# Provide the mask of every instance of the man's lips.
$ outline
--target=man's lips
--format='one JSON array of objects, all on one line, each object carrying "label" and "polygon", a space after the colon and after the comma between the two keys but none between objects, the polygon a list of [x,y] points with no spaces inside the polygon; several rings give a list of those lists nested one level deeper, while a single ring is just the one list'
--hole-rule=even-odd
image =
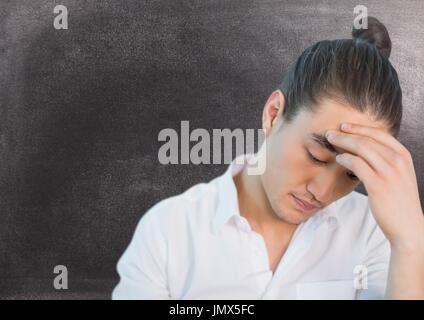
[{"label": "man's lips", "polygon": [[307,211],[305,212],[311,211],[318,208],[320,207],[316,205],[309,202],[305,200],[303,200],[297,197],[293,194],[292,194],[296,207],[297,207],[303,211]]}]

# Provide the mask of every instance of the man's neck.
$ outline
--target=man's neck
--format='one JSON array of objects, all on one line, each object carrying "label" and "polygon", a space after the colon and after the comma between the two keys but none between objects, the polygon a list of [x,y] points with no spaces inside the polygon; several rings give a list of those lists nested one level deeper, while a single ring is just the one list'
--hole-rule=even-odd
[{"label": "man's neck", "polygon": [[238,200],[239,204],[240,214],[246,218],[249,222],[259,226],[260,229],[265,229],[274,228],[278,225],[285,224],[281,219],[277,217],[271,206],[263,188],[260,175],[247,175],[247,167],[244,167],[242,171],[233,178],[237,189]]}]

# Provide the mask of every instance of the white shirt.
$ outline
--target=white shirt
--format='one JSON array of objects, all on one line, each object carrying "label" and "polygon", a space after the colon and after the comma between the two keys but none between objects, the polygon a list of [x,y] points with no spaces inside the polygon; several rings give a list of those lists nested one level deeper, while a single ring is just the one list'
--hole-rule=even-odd
[{"label": "white shirt", "polygon": [[263,237],[252,229],[247,221],[239,212],[236,187],[232,178],[244,168],[234,160],[225,173],[209,182],[195,185],[181,194],[162,200],[147,211],[139,221],[130,244],[118,262],[117,269],[120,279],[112,294],[112,299],[383,299],[386,288],[390,255],[390,245],[375,221],[369,208],[367,197],[354,191],[321,210],[297,227],[283,256],[274,274],[270,270],[268,255]]}]

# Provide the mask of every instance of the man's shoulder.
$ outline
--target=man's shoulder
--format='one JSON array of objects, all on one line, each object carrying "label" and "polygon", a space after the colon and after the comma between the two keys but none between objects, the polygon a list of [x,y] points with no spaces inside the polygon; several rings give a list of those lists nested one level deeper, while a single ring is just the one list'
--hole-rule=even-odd
[{"label": "man's shoulder", "polygon": [[347,195],[337,200],[334,206],[334,210],[336,210],[338,216],[342,221],[343,224],[346,224],[351,226],[355,224],[359,225],[363,228],[365,224],[370,226],[375,225],[375,221],[370,208],[368,196],[356,191],[352,191]]},{"label": "man's shoulder", "polygon": [[370,208],[368,196],[355,191],[354,191],[349,194],[341,199],[337,200],[337,204],[335,207],[343,225],[353,232],[355,232],[359,237],[359,234],[367,235],[376,231],[380,233],[380,229],[373,215],[371,208]]},{"label": "man's shoulder", "polygon": [[218,194],[217,178],[216,178],[208,182],[202,182],[192,186],[180,193],[161,200],[148,209],[142,216],[141,219],[144,223],[149,223],[161,225],[164,228],[173,228],[180,227],[188,222],[187,220],[199,219],[198,220],[207,218],[214,211]]},{"label": "man's shoulder", "polygon": [[339,210],[346,211],[365,212],[369,210],[369,207],[368,196],[356,191],[353,191],[341,198],[336,201],[337,202],[337,206]]}]

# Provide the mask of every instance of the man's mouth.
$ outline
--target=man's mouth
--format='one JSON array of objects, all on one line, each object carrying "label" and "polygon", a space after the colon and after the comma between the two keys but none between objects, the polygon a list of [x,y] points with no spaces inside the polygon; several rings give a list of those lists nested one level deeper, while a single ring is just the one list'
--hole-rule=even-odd
[{"label": "man's mouth", "polygon": [[321,208],[317,205],[309,202],[309,201],[301,199],[297,197],[293,194],[291,194],[293,198],[293,202],[296,208],[302,211],[307,213],[319,208]]}]

